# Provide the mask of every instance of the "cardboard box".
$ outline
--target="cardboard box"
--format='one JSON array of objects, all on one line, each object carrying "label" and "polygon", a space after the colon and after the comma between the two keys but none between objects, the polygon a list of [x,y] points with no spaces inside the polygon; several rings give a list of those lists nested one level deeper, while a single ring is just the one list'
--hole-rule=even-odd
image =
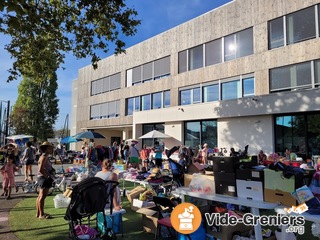
[{"label": "cardboard box", "polygon": [[158,218],[157,212],[155,207],[151,207],[153,208],[142,208],[138,210],[137,209],[137,213],[141,213],[142,215],[142,226],[146,232],[152,233],[155,234],[157,228],[157,224]]},{"label": "cardboard box", "polygon": [[138,199],[133,199],[133,201],[132,206],[138,208],[154,207],[155,206],[154,202],[143,201]]},{"label": "cardboard box", "polygon": [[204,172],[204,170],[205,166],[200,164],[196,162],[194,163],[190,165],[189,165],[188,169],[188,173],[190,174]]},{"label": "cardboard box", "polygon": [[264,181],[264,172],[263,170],[249,169],[237,169],[236,172],[236,179],[242,180],[253,181],[258,181],[263,183]]},{"label": "cardboard box", "polygon": [[264,186],[266,189],[277,190],[290,193],[296,191],[294,190],[303,186],[303,174],[297,176],[293,176],[289,179],[284,177],[282,171],[276,171],[269,169],[264,169],[264,177],[265,181],[264,182]]},{"label": "cardboard box", "polygon": [[117,169],[122,170],[127,170],[127,165],[125,164],[117,164],[116,167]]},{"label": "cardboard box", "polygon": [[220,226],[220,230],[219,232],[215,232],[210,229],[210,227],[208,227],[207,234],[219,239],[226,240],[232,239],[233,235],[234,232],[238,232],[243,233],[248,231],[253,230],[253,226],[247,226],[242,223],[239,223],[234,226]]},{"label": "cardboard box", "polygon": [[277,203],[278,202],[285,206],[286,206],[290,207],[294,205],[295,207],[297,204],[297,202],[295,198],[290,195],[292,194],[288,192],[284,192],[280,190],[278,190],[264,189],[264,200],[267,202]]},{"label": "cardboard box", "polygon": [[[185,187],[189,187],[190,184],[192,180],[193,176],[193,174],[184,174],[184,185]],[[207,178],[208,178],[208,180],[214,181],[214,176],[212,175],[201,175],[203,176]]]},{"label": "cardboard box", "polygon": [[263,183],[258,181],[250,181],[236,179],[236,186],[238,198],[239,197],[245,198],[251,200],[264,201],[264,192]]},{"label": "cardboard box", "polygon": [[212,163],[213,163],[212,167],[214,172],[222,172],[231,173],[235,173],[236,169],[238,169],[240,165],[240,161],[239,157],[213,157]]},{"label": "cardboard box", "polygon": [[236,185],[236,180],[235,173],[217,172],[215,172],[214,175],[215,180],[215,184],[216,194],[222,194],[232,196],[237,196]]},{"label": "cardboard box", "polygon": [[135,211],[139,208],[133,206],[133,200],[135,199],[139,199],[141,193],[145,192],[146,190],[147,189],[141,186],[139,186],[135,188],[128,193],[127,196],[128,201],[131,203],[131,208],[134,212]]}]

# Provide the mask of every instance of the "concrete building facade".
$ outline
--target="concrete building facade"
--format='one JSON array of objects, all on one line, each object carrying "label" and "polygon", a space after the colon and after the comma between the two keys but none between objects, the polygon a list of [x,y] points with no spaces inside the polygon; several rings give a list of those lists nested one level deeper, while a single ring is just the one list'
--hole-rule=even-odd
[{"label": "concrete building facade", "polygon": [[[268,153],[275,152],[283,153],[286,146],[306,158],[320,153],[320,130],[317,126],[320,121],[320,0],[235,0],[229,3],[127,49],[125,54],[109,57],[100,61],[97,71],[90,65],[78,70],[78,78],[74,81],[72,122],[77,125],[72,129],[73,133],[86,129],[94,130],[105,135],[109,138],[98,143],[110,145],[114,140],[136,138],[153,129],[157,129],[173,137],[164,141],[167,147],[179,144],[194,147],[207,141],[210,147],[243,149],[244,145],[249,145],[249,154],[255,154],[261,149]],[[153,143],[147,140],[148,146]]]}]

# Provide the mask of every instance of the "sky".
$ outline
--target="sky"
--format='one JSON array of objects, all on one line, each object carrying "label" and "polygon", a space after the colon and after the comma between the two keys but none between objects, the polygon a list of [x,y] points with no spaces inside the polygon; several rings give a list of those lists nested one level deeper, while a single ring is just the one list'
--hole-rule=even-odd
[{"label": "sky", "polygon": [[[233,0],[127,0],[125,2],[128,7],[134,7],[138,13],[137,19],[141,19],[141,23],[137,28],[137,32],[134,36],[124,38],[127,48],[181,24],[225,4]],[[58,85],[57,96],[59,100],[59,115],[55,125],[55,129],[63,129],[67,114],[70,122],[72,87],[72,81],[77,79],[78,69],[91,64],[90,58],[77,60],[71,53],[66,55],[65,62],[57,72],[58,80]],[[7,83],[8,73],[8,69],[12,67],[12,60],[9,53],[4,50],[5,43],[9,43],[10,38],[7,36],[0,35],[0,103],[3,107],[7,104],[4,102],[9,100],[12,107],[18,97],[18,87],[21,80],[18,80]],[[98,53],[101,59],[105,58],[112,55],[112,51],[107,54]],[[62,67],[66,68],[63,71]]]}]

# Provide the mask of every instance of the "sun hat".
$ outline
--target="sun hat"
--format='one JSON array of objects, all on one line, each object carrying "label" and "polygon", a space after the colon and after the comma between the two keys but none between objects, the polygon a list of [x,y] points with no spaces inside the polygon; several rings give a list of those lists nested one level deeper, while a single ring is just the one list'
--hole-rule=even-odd
[{"label": "sun hat", "polygon": [[50,142],[46,141],[42,143],[40,147],[39,147],[41,151],[43,151],[48,147],[52,147],[53,149],[53,146]]}]

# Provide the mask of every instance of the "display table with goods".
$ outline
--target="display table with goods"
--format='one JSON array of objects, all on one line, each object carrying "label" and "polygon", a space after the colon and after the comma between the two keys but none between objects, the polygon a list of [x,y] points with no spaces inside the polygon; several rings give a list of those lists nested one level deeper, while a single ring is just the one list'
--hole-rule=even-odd
[{"label": "display table with goods", "polygon": [[[254,200],[250,200],[246,198],[235,197],[227,195],[218,194],[212,193],[211,194],[198,192],[194,192],[190,191],[190,189],[186,187],[181,187],[183,188],[177,188],[174,193],[179,196],[182,200],[183,201],[185,201],[185,196],[187,196],[199,198],[211,201],[221,202],[222,203],[226,203],[243,206],[249,207],[251,211],[251,214],[258,216],[260,215],[260,209],[275,209],[280,204],[276,203],[272,203],[261,201]],[[258,224],[254,226],[255,234],[255,238],[258,240],[263,240],[261,226],[262,225]]]}]

